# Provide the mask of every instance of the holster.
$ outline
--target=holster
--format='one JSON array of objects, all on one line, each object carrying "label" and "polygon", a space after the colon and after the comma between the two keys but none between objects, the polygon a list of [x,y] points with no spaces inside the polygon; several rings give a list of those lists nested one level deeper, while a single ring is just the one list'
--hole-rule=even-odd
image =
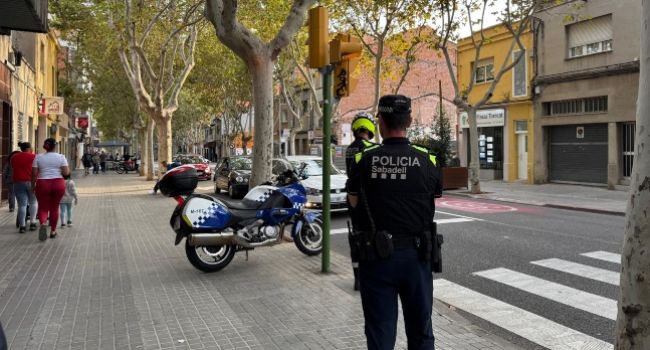
[{"label": "holster", "polygon": [[350,243],[357,252],[359,261],[371,261],[388,258],[393,254],[394,248],[391,234],[386,231],[379,231],[375,234],[367,231],[359,231],[354,229],[350,231]]},{"label": "holster", "polygon": [[444,242],[444,237],[440,234],[437,233],[437,223],[433,222],[430,224],[431,230],[432,245],[431,256],[431,260],[430,260],[432,272],[437,273],[442,273],[442,245]]}]

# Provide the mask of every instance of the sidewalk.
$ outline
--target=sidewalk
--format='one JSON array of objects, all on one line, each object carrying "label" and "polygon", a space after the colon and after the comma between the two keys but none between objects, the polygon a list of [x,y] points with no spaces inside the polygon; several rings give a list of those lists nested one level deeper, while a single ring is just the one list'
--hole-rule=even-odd
[{"label": "sidewalk", "polygon": [[[34,231],[21,235],[15,232],[13,215],[3,208],[0,214],[0,317],[8,338],[10,349],[276,349],[364,349],[363,318],[358,294],[351,290],[352,280],[348,257],[332,252],[332,274],[320,274],[320,259],[305,257],[290,243],[254,250],[247,261],[245,254],[238,254],[230,265],[219,273],[206,274],[194,269],[186,259],[183,246],[173,246],[173,233],[169,227],[168,218],[175,204],[173,200],[148,194],[152,185],[134,176],[104,175],[77,179],[81,198],[74,214],[74,227],[61,230],[58,239],[39,242]],[[486,332],[443,304],[436,302],[433,320],[437,349],[518,349],[514,345]],[[397,349],[406,349],[403,325],[400,321]],[[209,188],[206,181],[200,187]]]},{"label": "sidewalk", "polygon": [[473,195],[466,189],[444,191],[445,194],[500,201],[568,209],[619,215],[625,215],[629,192],[620,190],[609,190],[601,187],[561,184],[548,184],[532,185],[516,182],[512,183],[501,181],[481,181],[482,194]]}]

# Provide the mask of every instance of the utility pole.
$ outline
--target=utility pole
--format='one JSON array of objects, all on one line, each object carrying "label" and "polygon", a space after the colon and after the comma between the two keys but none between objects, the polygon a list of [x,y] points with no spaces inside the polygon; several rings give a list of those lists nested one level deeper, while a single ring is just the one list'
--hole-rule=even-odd
[{"label": "utility pole", "polygon": [[339,34],[328,44],[328,17],[326,7],[318,6],[309,10],[309,68],[318,68],[323,77],[323,182],[322,219],[323,223],[322,252],[322,266],[321,271],[325,273],[330,271],[330,246],[331,186],[330,179],[332,166],[331,133],[332,107],[334,98],[338,99],[348,96],[355,88],[357,81],[351,74],[359,63],[362,47],[360,40],[348,34]]}]

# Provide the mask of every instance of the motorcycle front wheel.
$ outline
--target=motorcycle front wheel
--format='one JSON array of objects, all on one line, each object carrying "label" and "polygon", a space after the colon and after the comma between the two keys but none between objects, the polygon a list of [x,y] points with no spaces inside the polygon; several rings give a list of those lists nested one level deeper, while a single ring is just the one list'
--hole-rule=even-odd
[{"label": "motorcycle front wheel", "polygon": [[190,246],[186,240],[186,255],[191,264],[198,269],[205,272],[216,272],[226,267],[233,259],[237,248],[233,245],[215,246]]},{"label": "motorcycle front wheel", "polygon": [[117,173],[119,174],[123,174],[126,169],[122,166],[118,166],[116,170]]},{"label": "motorcycle front wheel", "polygon": [[323,236],[322,221],[319,217],[310,225],[306,222],[304,222],[300,232],[299,231],[293,239],[296,246],[303,254],[310,256],[318,255],[322,250],[322,240]]}]

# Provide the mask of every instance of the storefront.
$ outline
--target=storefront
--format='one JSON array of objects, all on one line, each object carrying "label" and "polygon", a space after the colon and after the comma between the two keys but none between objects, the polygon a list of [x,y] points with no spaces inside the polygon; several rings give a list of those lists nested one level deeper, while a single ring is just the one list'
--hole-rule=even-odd
[{"label": "storefront", "polygon": [[[502,107],[497,109],[486,109],[477,111],[478,143],[476,146],[479,150],[480,176],[482,180],[488,180],[503,179],[504,159],[504,139],[505,111]],[[459,124],[462,129],[461,135],[458,139],[465,139],[458,144],[463,146],[460,151],[463,166],[467,166],[470,162],[471,154],[468,117],[467,113],[463,112],[460,115],[460,120]]]}]

